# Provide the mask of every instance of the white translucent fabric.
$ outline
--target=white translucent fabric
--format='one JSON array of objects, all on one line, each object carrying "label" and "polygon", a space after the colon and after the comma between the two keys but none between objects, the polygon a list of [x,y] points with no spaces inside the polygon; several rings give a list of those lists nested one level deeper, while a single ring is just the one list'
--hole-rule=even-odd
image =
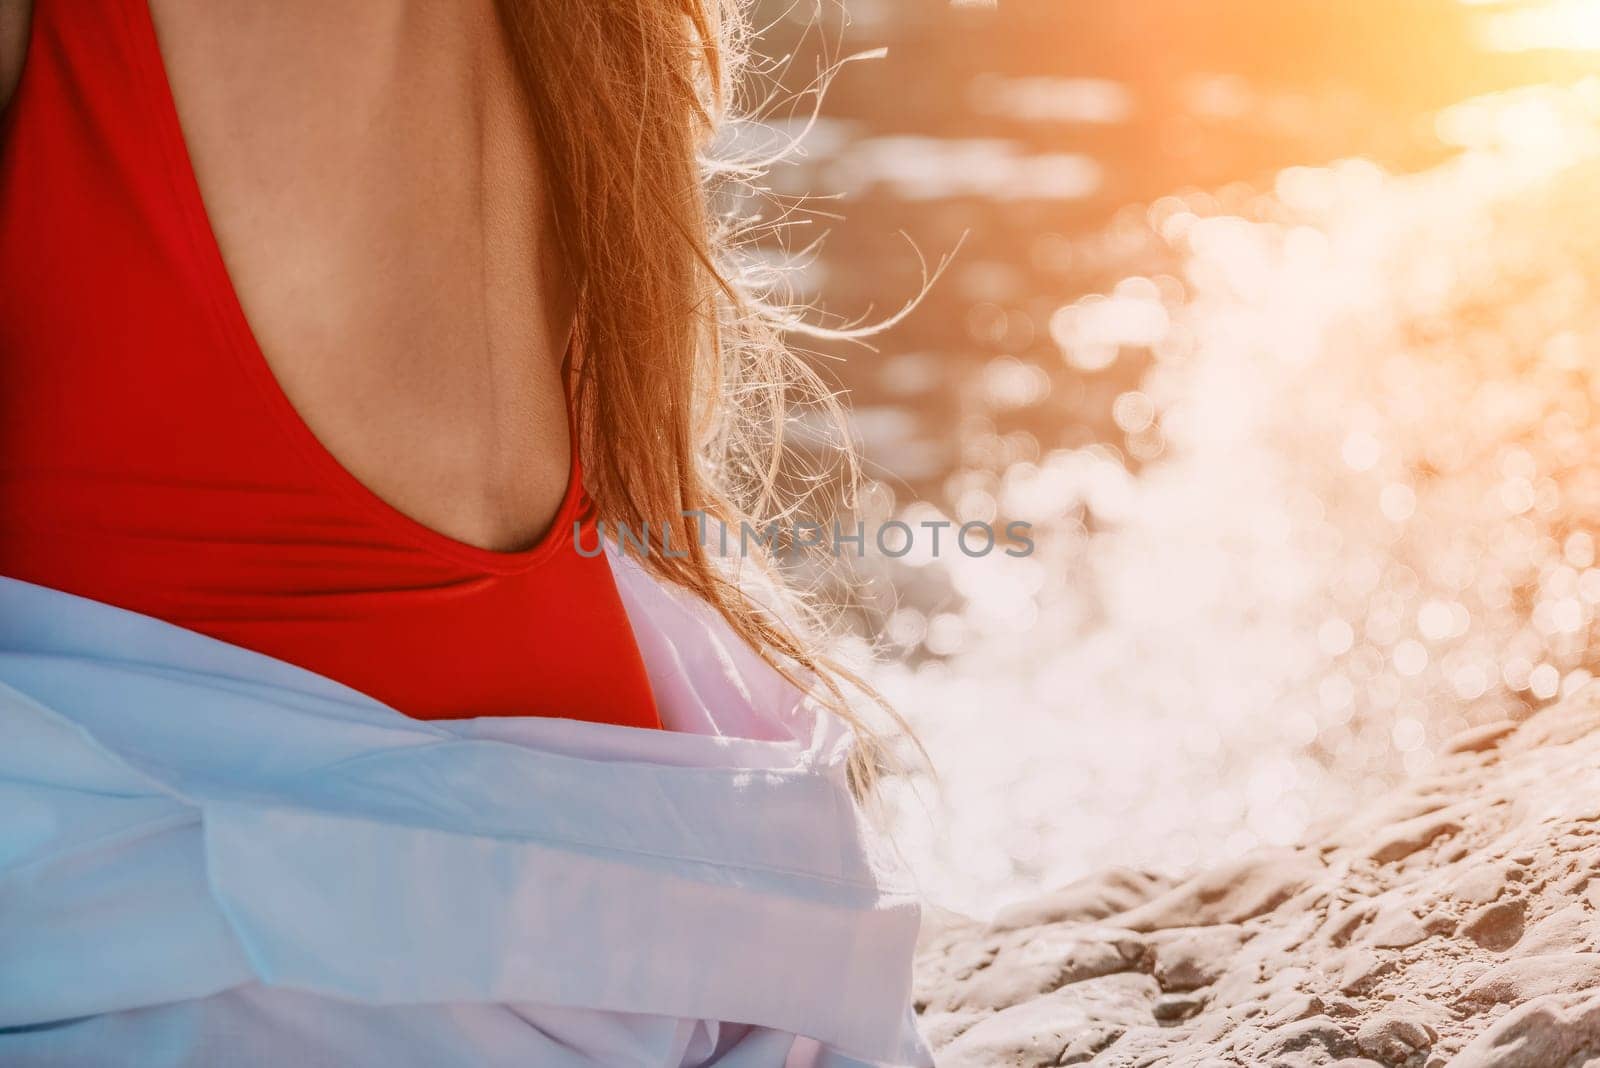
[{"label": "white translucent fabric", "polygon": [[612,560],[668,732],[544,718],[417,722],[320,675],[136,614],[18,581],[0,578],[0,1065],[200,1066],[928,1065],[909,1007],[909,964],[919,916],[917,902],[862,823],[843,776],[851,735],[747,651],[705,608],[661,587],[630,562]]}]

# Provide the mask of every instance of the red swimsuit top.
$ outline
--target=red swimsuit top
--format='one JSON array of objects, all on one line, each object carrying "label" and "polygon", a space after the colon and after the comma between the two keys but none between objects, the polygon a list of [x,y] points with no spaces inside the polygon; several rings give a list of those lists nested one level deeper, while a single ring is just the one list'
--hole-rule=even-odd
[{"label": "red swimsuit top", "polygon": [[224,266],[189,160],[145,0],[37,0],[21,83],[0,121],[0,573],[134,610],[308,668],[422,719],[525,715],[566,717],[636,726],[660,726],[645,671],[607,561],[575,550],[597,546],[574,447],[568,490],[550,534],[528,551],[496,552],[456,541],[405,516],[364,487],[320,444],[280,390],[253,336]]}]

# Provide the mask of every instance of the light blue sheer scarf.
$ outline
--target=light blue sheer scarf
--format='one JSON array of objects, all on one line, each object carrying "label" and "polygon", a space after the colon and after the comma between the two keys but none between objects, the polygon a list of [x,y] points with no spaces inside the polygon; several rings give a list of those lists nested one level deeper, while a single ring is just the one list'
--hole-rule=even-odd
[{"label": "light blue sheer scarf", "polygon": [[324,677],[135,613],[10,579],[0,585],[0,1064],[197,1064],[568,1065],[922,1065],[930,1062],[909,1014],[909,963],[919,918],[917,901],[862,821],[844,780],[851,734],[771,671],[702,606],[661,587],[629,561],[612,559],[668,732],[544,718],[417,722]]}]

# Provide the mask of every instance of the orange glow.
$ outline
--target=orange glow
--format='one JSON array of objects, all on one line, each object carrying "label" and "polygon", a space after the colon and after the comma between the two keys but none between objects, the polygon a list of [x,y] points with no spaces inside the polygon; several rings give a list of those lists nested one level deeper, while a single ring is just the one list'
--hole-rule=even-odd
[{"label": "orange glow", "polygon": [[874,679],[912,718],[942,774],[938,837],[918,831],[919,802],[907,798],[900,840],[938,899],[975,912],[1112,863],[1174,870],[1264,845],[1286,845],[1399,775],[1425,773],[1450,733],[1493,718],[1517,718],[1600,675],[1600,254],[1600,0],[999,0],[852,0],[848,49],[887,45],[886,59],[850,66],[830,92],[810,156],[775,177],[786,194],[832,194],[829,244],[801,279],[804,294],[847,316],[898,305],[923,277],[902,230],[931,263],[959,243],[960,252],[911,318],[837,364],[875,480],[863,498],[867,519],[1031,521],[1039,551],[1029,559],[911,558],[882,562],[863,628],[888,656]]}]

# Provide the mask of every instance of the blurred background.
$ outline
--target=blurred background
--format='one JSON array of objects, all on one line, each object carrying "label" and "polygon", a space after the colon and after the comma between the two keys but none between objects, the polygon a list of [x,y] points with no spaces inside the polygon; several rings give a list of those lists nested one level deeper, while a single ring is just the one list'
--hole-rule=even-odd
[{"label": "blurred background", "polygon": [[[913,315],[871,343],[814,346],[850,402],[870,481],[862,503],[868,518],[1032,521],[1037,552],[1025,559],[923,553],[865,563],[856,629],[880,656],[872,677],[915,725],[941,776],[890,786],[898,842],[936,903],[978,914],[1111,863],[1176,871],[1264,844],[1291,844],[1401,775],[1425,771],[1448,736],[1475,724],[1522,716],[1589,679],[1600,586],[1593,527],[1600,518],[1600,207],[1600,0],[1468,3],[1457,0],[849,0],[846,12],[782,0],[758,5],[762,53],[788,62],[783,84],[802,89],[828,56],[886,46],[887,56],[841,69],[799,156],[769,176],[778,195],[823,196],[785,238],[790,248],[830,235],[790,278],[796,296],[841,319],[882,317],[919,292],[926,268],[960,248]],[[802,124],[805,107],[769,123],[779,137]]]}]

